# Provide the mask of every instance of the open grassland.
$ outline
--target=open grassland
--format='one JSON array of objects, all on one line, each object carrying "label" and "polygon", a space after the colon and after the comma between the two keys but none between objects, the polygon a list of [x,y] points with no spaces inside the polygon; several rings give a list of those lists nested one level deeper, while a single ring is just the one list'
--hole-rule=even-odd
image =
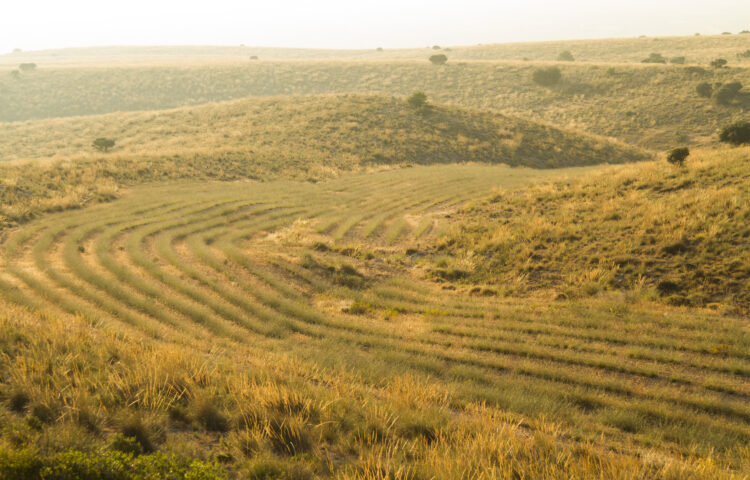
[{"label": "open grassland", "polygon": [[543,64],[492,62],[460,62],[438,67],[425,62],[407,61],[350,62],[336,61],[280,62],[267,61],[204,65],[56,68],[40,66],[37,70],[14,78],[0,71],[0,121],[17,121],[53,117],[100,114],[118,111],[155,110],[256,96],[298,95],[352,93],[407,96],[416,90],[423,90],[432,101],[470,108],[490,110],[619,139],[643,147],[664,149],[680,144],[698,145],[715,143],[718,129],[727,123],[746,118],[750,103],[750,95],[744,91],[730,105],[718,105],[696,93],[697,84],[738,81],[750,86],[750,70],[743,68],[712,69],[686,66],[583,65],[560,63],[562,83],[547,89],[532,82],[533,72]]},{"label": "open grassland", "polygon": [[608,288],[637,290],[678,305],[709,306],[750,312],[750,149],[746,147],[701,152],[689,158],[686,168],[676,168],[664,162],[628,166],[615,174],[597,175],[572,183],[549,184],[513,192],[501,192],[489,199],[465,208],[437,249],[436,260],[449,257],[451,265],[435,267],[433,274],[455,280],[465,275],[467,281],[493,284],[513,295],[537,289],[556,291],[562,295],[593,295]]},{"label": "open grassland", "polygon": [[[750,389],[750,340],[746,319],[649,303],[639,297],[611,293],[587,300],[517,301],[447,289],[426,280],[424,250],[444,235],[458,207],[488,194],[492,188],[512,188],[567,173],[569,184],[586,169],[559,171],[452,165],[392,170],[319,182],[188,182],[139,187],[115,202],[51,215],[4,233],[1,283],[3,300],[20,306],[6,308],[2,320],[3,431],[0,464],[7,479],[21,471],[41,477],[45,468],[139,469],[153,473],[172,464],[198,478],[214,478],[226,467],[243,478],[311,478],[315,476],[368,479],[543,478],[691,479],[744,478],[750,473]],[[147,453],[137,458],[111,453],[112,449]],[[624,171],[607,180],[617,185]]]},{"label": "open grassland", "polygon": [[[116,197],[123,186],[174,179],[205,179],[222,180],[292,178],[317,181],[349,172],[378,170],[408,165],[452,163],[473,163],[519,165],[544,168],[644,160],[651,156],[642,150],[608,140],[494,113],[435,105],[414,109],[403,99],[366,96],[346,95],[341,96],[252,99],[168,111],[121,114],[0,124],[0,226],[26,221],[44,212],[62,210]],[[99,136],[116,139],[115,149],[105,154],[96,151],[90,143]]]},{"label": "open grassland", "polygon": [[375,44],[372,49],[346,50],[258,47],[250,46],[201,46],[103,47],[81,48],[22,52],[0,55],[0,65],[16,66],[22,62],[34,62],[48,64],[79,64],[149,63],[244,60],[256,55],[260,59],[292,60],[309,59],[369,60],[382,59],[413,59],[426,60],[431,54],[444,53],[452,60],[511,60],[554,61],[562,51],[570,51],[578,62],[603,62],[638,63],[654,52],[659,52],[667,58],[684,57],[688,64],[707,64],[715,58],[725,58],[732,62],[750,64],[750,58],[736,56],[750,48],[750,34],[736,34],[732,35],[717,35],[576,40],[475,45],[471,46],[451,46],[396,49],[377,49]]}]

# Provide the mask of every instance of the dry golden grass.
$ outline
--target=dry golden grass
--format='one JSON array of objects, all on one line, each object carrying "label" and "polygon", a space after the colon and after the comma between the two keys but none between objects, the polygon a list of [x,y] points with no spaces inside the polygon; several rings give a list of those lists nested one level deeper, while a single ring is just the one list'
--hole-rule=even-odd
[{"label": "dry golden grass", "polygon": [[723,82],[738,81],[750,86],[750,70],[743,68],[712,69],[686,66],[560,63],[563,81],[552,88],[539,87],[532,80],[532,73],[543,64],[530,62],[455,62],[442,67],[414,61],[337,61],[275,62],[225,63],[219,65],[183,64],[171,66],[158,66],[41,68],[18,79],[0,74],[0,91],[4,92],[0,120],[11,121],[108,113],[117,111],[154,110],[255,96],[266,96],[352,93],[407,96],[416,90],[424,90],[433,102],[452,104],[468,108],[489,109],[563,127],[616,138],[641,147],[665,149],[681,144],[696,145],[716,143],[718,129],[725,124],[744,118],[750,105],[750,95],[743,93],[733,105],[720,106],[696,94],[696,86],[702,82]]},{"label": "dry golden grass", "polygon": [[[407,165],[458,163],[477,163],[519,165],[544,168],[635,161],[650,158],[643,150],[589,135],[563,131],[550,126],[498,114],[437,105],[415,111],[402,98],[344,95],[336,96],[251,99],[159,112],[128,113],[0,124],[0,175],[0,223],[10,224],[24,221],[46,211],[62,210],[114,198],[122,187],[147,182],[181,179],[215,179],[222,180],[292,178],[316,181],[349,172],[384,169]],[[96,151],[91,144],[97,137],[115,138],[116,146],[107,154]]]},{"label": "dry golden grass", "polygon": [[[686,168],[677,168],[663,160],[623,168],[616,174],[599,175],[573,183],[555,183],[515,192],[502,192],[487,201],[466,208],[452,231],[443,241],[443,246],[473,272],[472,280],[508,287],[508,293],[552,289],[570,296],[591,295],[610,289],[638,290],[674,304],[736,309],[747,312],[750,307],[750,259],[747,254],[750,240],[750,148],[742,148],[695,152],[688,159]],[[509,288],[509,279],[523,279]]]},{"label": "dry golden grass", "polygon": [[[109,204],[52,214],[11,231],[3,238],[0,292],[4,300],[36,310],[4,305],[0,335],[2,388],[0,472],[11,479],[24,464],[40,479],[39,469],[87,465],[95,472],[139,462],[139,468],[159,469],[164,457],[218,475],[216,468],[240,478],[520,478],[743,478],[749,473],[748,340],[746,318],[654,304],[638,295],[611,292],[592,299],[499,299],[497,290],[445,289],[420,279],[428,262],[419,246],[435,241],[460,205],[484,198],[499,184],[507,188],[559,175],[585,175],[593,168],[543,171],[495,166],[451,165],[397,169],[342,177],[324,182],[183,182],[141,186]],[[599,183],[620,185],[623,174],[651,180],[646,167],[606,166]],[[717,158],[694,162],[707,187],[727,177],[711,173]],[[144,452],[141,456],[111,458],[115,449]],[[552,227],[539,220],[526,228],[538,233]],[[731,173],[734,161],[718,164]],[[533,192],[555,191],[541,186]]]}]

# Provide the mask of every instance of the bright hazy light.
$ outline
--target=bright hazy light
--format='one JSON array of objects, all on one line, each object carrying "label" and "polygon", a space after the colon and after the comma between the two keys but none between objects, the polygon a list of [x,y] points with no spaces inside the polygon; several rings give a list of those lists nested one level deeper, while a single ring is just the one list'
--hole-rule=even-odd
[{"label": "bright hazy light", "polygon": [[236,0],[128,0],[124,1],[88,0],[9,0],[0,7],[0,54],[16,48],[28,50],[80,46],[121,45],[236,45],[341,48],[418,47],[436,44],[450,45],[578,38],[627,37],[642,35],[689,35],[697,32],[712,34],[750,29],[750,0],[580,0],[576,1],[550,0],[485,1],[479,0],[380,0],[376,1],[336,0],[268,0],[263,2]]}]

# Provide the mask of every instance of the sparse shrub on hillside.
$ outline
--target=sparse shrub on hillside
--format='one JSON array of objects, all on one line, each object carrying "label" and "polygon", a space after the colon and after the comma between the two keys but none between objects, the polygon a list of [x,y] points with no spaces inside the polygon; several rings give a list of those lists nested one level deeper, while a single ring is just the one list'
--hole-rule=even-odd
[{"label": "sparse shrub on hillside", "polygon": [[679,57],[674,57],[670,58],[669,62],[672,64],[677,64],[682,65],[680,64],[685,64],[686,60],[686,57],[682,56],[677,56]]},{"label": "sparse shrub on hillside", "polygon": [[737,54],[737,57],[741,59],[744,58],[750,58],[750,49],[749,49],[745,51]]},{"label": "sparse shrub on hillside", "polygon": [[252,55],[251,57],[250,55],[250,60],[258,60],[259,57],[256,55]]},{"label": "sparse shrub on hillside", "polygon": [[655,63],[666,64],[667,60],[662,54],[658,53],[651,53],[648,58],[642,60],[642,63]]},{"label": "sparse shrub on hillside", "polygon": [[35,63],[22,63],[19,65],[19,69],[24,72],[27,72],[35,70],[37,66]]},{"label": "sparse shrub on hillside", "polygon": [[710,98],[713,92],[713,88],[711,84],[707,82],[700,82],[696,87],[696,93],[701,97],[706,98]]},{"label": "sparse shrub on hillside", "polygon": [[750,144],[750,122],[746,121],[739,121],[724,127],[721,131],[719,137],[720,141],[734,145]]},{"label": "sparse shrub on hillside", "polygon": [[432,48],[434,49],[432,50],[440,50],[441,48],[440,46],[436,45],[435,44]]},{"label": "sparse shrub on hillside", "polygon": [[438,55],[433,55],[429,57],[429,60],[432,64],[437,65],[442,65],[446,64],[448,59],[446,55],[442,54],[436,54]]},{"label": "sparse shrub on hillside", "polygon": [[720,58],[716,58],[718,59],[715,59],[710,62],[710,66],[714,68],[723,68],[727,66],[728,62],[726,59]]},{"label": "sparse shrub on hillside", "polygon": [[115,144],[115,140],[103,137],[99,137],[93,141],[92,146],[96,149],[102,152],[108,152],[112,148],[113,148]]},{"label": "sparse shrub on hillside", "polygon": [[424,109],[427,105],[427,96],[424,92],[420,91],[416,91],[407,98],[407,102],[409,106],[415,109]]},{"label": "sparse shrub on hillside", "polygon": [[683,166],[686,159],[689,156],[690,152],[688,147],[679,147],[671,150],[667,155],[667,161],[671,164],[681,167]]},{"label": "sparse shrub on hillside", "polygon": [[559,83],[562,77],[560,69],[556,67],[539,68],[533,72],[532,77],[533,81],[538,84],[544,86],[551,86],[555,85]]},{"label": "sparse shrub on hillside", "polygon": [[729,105],[736,99],[742,87],[741,83],[736,81],[720,85],[718,85],[712,95],[714,102],[720,105]]},{"label": "sparse shrub on hillside", "polygon": [[11,77],[16,78],[20,78],[20,71],[18,70],[11,70],[10,73]]},{"label": "sparse shrub on hillside", "polygon": [[560,61],[574,61],[575,59],[571,52],[568,50],[566,50],[561,52],[558,56],[557,60]]}]

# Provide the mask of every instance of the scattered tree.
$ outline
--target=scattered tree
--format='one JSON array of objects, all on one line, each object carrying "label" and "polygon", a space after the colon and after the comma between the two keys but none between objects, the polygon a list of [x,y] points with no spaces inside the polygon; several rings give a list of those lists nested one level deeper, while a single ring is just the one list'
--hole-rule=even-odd
[{"label": "scattered tree", "polygon": [[689,156],[690,152],[688,147],[679,147],[671,150],[667,155],[667,161],[671,164],[681,167],[683,166],[686,159]]},{"label": "scattered tree", "polygon": [[648,58],[642,60],[642,63],[655,63],[666,64],[668,60],[659,53],[651,53]]},{"label": "scattered tree", "polygon": [[746,121],[739,121],[726,126],[721,131],[719,137],[720,141],[734,145],[750,144],[750,122]]},{"label": "scattered tree", "polygon": [[427,105],[427,97],[425,93],[421,91],[416,91],[410,95],[407,99],[407,103],[413,108],[419,110],[424,109]]},{"label": "scattered tree", "polygon": [[710,98],[713,92],[713,88],[711,84],[707,82],[700,82],[696,87],[696,91],[699,96],[706,98]]},{"label": "scattered tree", "polygon": [[750,34],[750,30],[741,30],[743,31],[739,32],[741,34]]},{"label": "scattered tree", "polygon": [[442,65],[446,64],[448,59],[446,55],[442,54],[437,54],[429,57],[429,60],[432,64],[437,65]]},{"label": "scattered tree", "polygon": [[34,63],[22,63],[19,65],[19,69],[24,72],[32,71],[36,69],[37,65]]},{"label": "scattered tree", "polygon": [[102,152],[108,152],[115,144],[115,140],[103,137],[98,137],[100,138],[95,139],[91,146]]},{"label": "scattered tree", "polygon": [[383,51],[383,47],[377,47],[376,50],[377,52],[381,52]]},{"label": "scattered tree", "polygon": [[750,58],[750,49],[749,49],[745,51],[737,54],[737,57],[741,59],[744,58]]},{"label": "scattered tree", "polygon": [[742,84],[737,81],[724,84],[717,84],[717,88],[714,91],[712,97],[715,103],[722,105],[729,105],[735,100],[742,88]]},{"label": "scattered tree", "polygon": [[716,58],[718,59],[715,59],[710,62],[710,66],[714,68],[721,68],[725,67],[728,63],[729,62],[725,59],[721,58]]},{"label": "scattered tree", "polygon": [[572,54],[569,50],[566,50],[561,52],[558,56],[557,60],[560,61],[573,61],[575,60],[573,55]]},{"label": "scattered tree", "polygon": [[722,35],[731,35],[731,32],[722,32]]},{"label": "scattered tree", "polygon": [[431,48],[434,50],[440,50],[441,48],[440,46],[436,45],[435,45]]},{"label": "scattered tree", "polygon": [[672,64],[677,64],[682,65],[680,64],[685,64],[686,60],[686,57],[682,56],[678,56],[680,57],[674,57],[670,58],[669,62]]},{"label": "scattered tree", "polygon": [[249,59],[254,60],[258,60],[259,57],[257,55],[253,55],[249,57],[251,58]]},{"label": "scattered tree", "polygon": [[559,83],[562,77],[560,69],[556,67],[548,67],[546,68],[541,68],[534,71],[532,77],[533,81],[538,84],[544,86],[550,86],[555,85]]},{"label": "scattered tree", "polygon": [[13,51],[13,53],[21,53],[22,51],[22,49],[18,48],[14,48]]}]

